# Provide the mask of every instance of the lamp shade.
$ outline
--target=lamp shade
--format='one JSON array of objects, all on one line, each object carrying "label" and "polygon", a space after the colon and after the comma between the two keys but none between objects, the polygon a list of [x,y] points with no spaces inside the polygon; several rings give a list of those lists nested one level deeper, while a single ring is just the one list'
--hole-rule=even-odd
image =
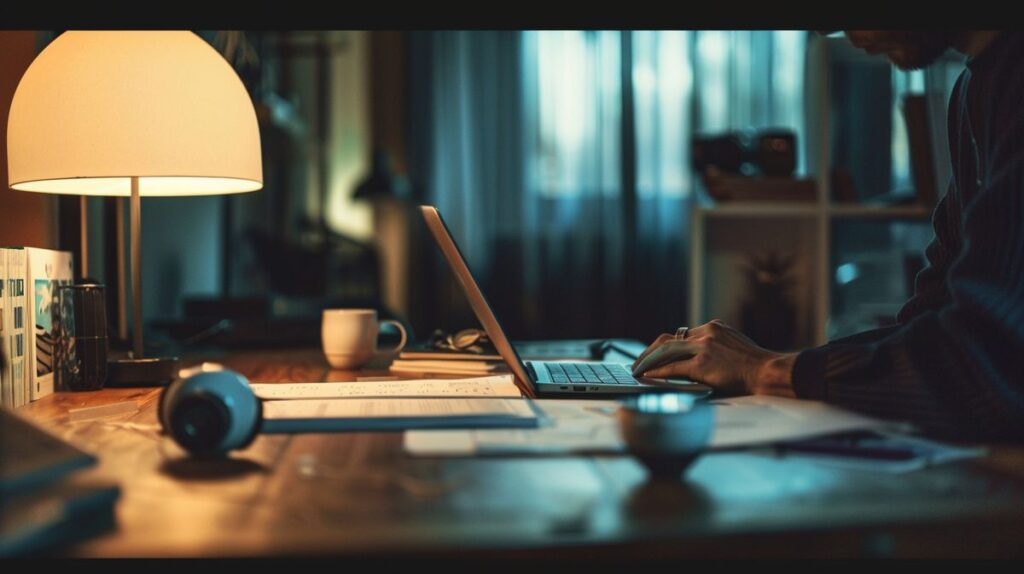
[{"label": "lamp shade", "polygon": [[137,177],[140,196],[210,195],[255,191],[263,186],[259,131],[254,106],[238,75],[220,54],[195,34],[185,31],[67,31],[56,38],[37,56],[21,79],[11,105],[7,131],[9,186],[16,190],[82,195],[131,196],[131,177]]}]

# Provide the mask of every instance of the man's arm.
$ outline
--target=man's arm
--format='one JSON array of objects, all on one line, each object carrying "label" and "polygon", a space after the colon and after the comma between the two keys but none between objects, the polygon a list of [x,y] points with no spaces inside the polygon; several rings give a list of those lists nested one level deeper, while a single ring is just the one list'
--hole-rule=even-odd
[{"label": "man's arm", "polygon": [[950,267],[948,277],[949,302],[936,309],[924,310],[885,338],[871,344],[835,344],[802,352],[795,361],[791,379],[797,396],[820,399],[883,416],[908,419],[937,434],[1020,440],[1024,437],[1024,144],[1024,121],[1006,131],[1011,135],[996,146],[988,183],[965,209],[963,248]]},{"label": "man's arm", "polygon": [[[795,354],[782,354],[764,350],[731,328],[716,321],[690,330],[687,339],[661,339],[637,363],[636,372],[656,377],[675,376],[692,378],[720,388],[818,399],[877,416],[907,420],[933,435],[984,440],[1024,440],[1024,142],[1008,141],[997,147],[989,181],[965,210],[962,248],[948,269],[948,303],[921,312],[902,325]],[[1010,132],[1024,140],[1024,115]]]},{"label": "man's arm", "polygon": [[[837,380],[851,375],[858,369],[874,363],[890,364],[894,361],[880,360],[874,356],[878,345],[897,334],[900,329],[916,317],[930,311],[938,311],[952,302],[946,278],[960,242],[957,233],[959,213],[950,209],[950,191],[946,192],[934,210],[932,217],[934,236],[925,251],[928,264],[915,278],[914,294],[902,307],[897,317],[897,325],[873,330],[832,341],[824,346],[791,356],[785,361],[776,361],[774,378],[785,377],[796,387],[799,396],[825,398],[826,386],[816,387],[815,381]],[[928,403],[930,399],[926,397],[916,397],[918,402]],[[855,390],[854,385],[835,391],[841,395],[845,389]],[[937,405],[930,405],[925,411],[932,411]],[[949,187],[953,186],[952,178]]]},{"label": "man's arm", "polygon": [[[937,310],[952,301],[947,287],[946,276],[958,250],[959,240],[956,236],[960,214],[948,206],[950,193],[948,190],[936,207],[932,215],[932,222],[934,237],[927,247],[925,253],[928,264],[915,278],[913,295],[902,307],[897,316],[897,323],[904,324],[914,317],[928,310]],[[949,188],[952,189],[953,183],[951,178]]]}]

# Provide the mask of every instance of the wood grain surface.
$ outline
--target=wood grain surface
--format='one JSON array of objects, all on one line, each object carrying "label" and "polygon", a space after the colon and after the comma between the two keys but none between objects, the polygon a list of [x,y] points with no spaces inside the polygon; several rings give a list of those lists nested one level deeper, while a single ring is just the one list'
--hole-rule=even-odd
[{"label": "wood grain surface", "polygon": [[[68,550],[72,556],[194,556],[337,555],[372,557],[546,558],[552,556],[598,560],[724,556],[1020,556],[1024,532],[1024,449],[996,447],[986,459],[899,475],[838,470],[766,450],[704,455],[679,482],[648,482],[646,471],[629,456],[437,459],[409,457],[402,450],[401,433],[345,433],[261,436],[249,447],[217,462],[193,460],[159,431],[156,412],[160,389],[107,389],[93,392],[57,393],[18,410],[101,459],[99,466],[86,472],[121,484],[117,530]],[[350,381],[359,376],[385,375],[386,371],[331,371],[317,350],[234,353],[213,359],[246,375],[253,382]],[[72,421],[69,410],[127,401],[137,403],[137,412]]]}]

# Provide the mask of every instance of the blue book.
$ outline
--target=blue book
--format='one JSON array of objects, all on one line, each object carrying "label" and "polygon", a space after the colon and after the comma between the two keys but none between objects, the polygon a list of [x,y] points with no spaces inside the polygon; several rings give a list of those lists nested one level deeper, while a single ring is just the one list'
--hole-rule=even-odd
[{"label": "blue book", "polygon": [[69,480],[18,498],[3,501],[4,512],[0,516],[0,558],[37,555],[53,553],[70,544],[79,542],[113,529],[116,523],[115,505],[120,495],[120,489],[117,485],[106,483],[92,483],[82,480]]},{"label": "blue book", "polygon": [[0,407],[0,526],[0,558],[47,552],[105,531],[113,527],[115,519],[114,506],[120,495],[120,489],[117,485],[93,480],[84,475],[76,475],[76,471],[96,464],[96,458],[7,408]]}]

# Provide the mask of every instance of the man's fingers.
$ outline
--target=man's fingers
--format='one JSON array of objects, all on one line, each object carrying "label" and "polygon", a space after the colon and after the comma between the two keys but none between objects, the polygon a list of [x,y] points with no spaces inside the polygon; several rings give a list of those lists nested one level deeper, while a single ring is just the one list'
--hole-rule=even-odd
[{"label": "man's fingers", "polygon": [[634,375],[651,366],[654,362],[658,362],[665,352],[665,346],[668,341],[664,341],[657,346],[650,349],[648,353],[640,358],[634,363],[633,370]]},{"label": "man's fingers", "polygon": [[665,342],[659,347],[638,362],[633,370],[633,374],[635,375],[660,366],[670,362],[689,358],[696,354],[697,349],[696,345],[687,341],[676,339]]},{"label": "man's fingers", "polygon": [[658,336],[636,359],[633,364],[634,368],[646,357],[656,349],[660,347],[664,342],[673,338],[674,336],[666,333]]},{"label": "man's fingers", "polygon": [[724,323],[714,318],[713,320],[690,329],[687,339],[695,338],[699,338],[707,335],[714,330],[722,326]]},{"label": "man's fingers", "polygon": [[[641,362],[653,352],[668,341],[678,340],[674,334],[665,333],[658,336],[637,358],[632,365],[635,372]],[[698,338],[708,333],[712,329],[722,325],[721,321],[715,319],[709,322],[689,329],[687,333],[687,340]]]}]

